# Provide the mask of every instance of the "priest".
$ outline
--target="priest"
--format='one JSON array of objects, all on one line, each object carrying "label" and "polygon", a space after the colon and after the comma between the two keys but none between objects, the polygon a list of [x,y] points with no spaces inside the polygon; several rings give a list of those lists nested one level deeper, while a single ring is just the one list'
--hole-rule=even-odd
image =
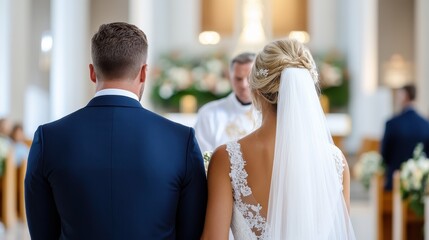
[{"label": "priest", "polygon": [[255,54],[251,53],[241,53],[232,59],[230,66],[230,79],[233,92],[225,98],[211,102],[205,105],[199,110],[195,127],[196,137],[200,147],[201,151],[214,151],[215,148],[230,141],[236,140],[248,134],[254,129],[256,124],[253,112],[251,94],[249,86],[248,79],[255,58]]}]

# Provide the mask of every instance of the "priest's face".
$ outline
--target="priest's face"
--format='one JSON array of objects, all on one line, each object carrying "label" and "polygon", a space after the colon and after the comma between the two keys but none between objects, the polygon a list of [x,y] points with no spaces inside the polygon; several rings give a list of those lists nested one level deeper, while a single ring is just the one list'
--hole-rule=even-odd
[{"label": "priest's face", "polygon": [[251,93],[249,85],[249,77],[252,66],[252,63],[248,63],[242,64],[238,63],[234,63],[231,70],[231,82],[232,88],[235,94],[239,100],[243,103],[250,103],[251,101]]}]

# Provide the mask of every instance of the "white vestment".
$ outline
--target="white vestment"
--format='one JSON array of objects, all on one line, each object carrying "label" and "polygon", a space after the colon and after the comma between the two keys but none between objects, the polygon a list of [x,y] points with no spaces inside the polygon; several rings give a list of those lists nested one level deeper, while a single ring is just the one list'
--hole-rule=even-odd
[{"label": "white vestment", "polygon": [[214,151],[219,146],[228,142],[238,140],[251,132],[255,129],[256,125],[255,117],[254,117],[252,105],[242,105],[237,99],[233,92],[230,95],[222,99],[211,102],[205,105],[199,110],[195,127],[196,137],[202,152],[209,151]]}]

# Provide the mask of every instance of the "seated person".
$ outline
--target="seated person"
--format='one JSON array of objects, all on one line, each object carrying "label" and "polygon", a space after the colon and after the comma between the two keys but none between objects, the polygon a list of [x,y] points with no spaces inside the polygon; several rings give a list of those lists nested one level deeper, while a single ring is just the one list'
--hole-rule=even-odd
[{"label": "seated person", "polygon": [[10,138],[11,139],[15,154],[15,160],[16,166],[20,166],[23,160],[27,160],[29,152],[29,148],[25,142],[26,140],[24,135],[23,128],[21,124],[15,124],[11,131]]}]

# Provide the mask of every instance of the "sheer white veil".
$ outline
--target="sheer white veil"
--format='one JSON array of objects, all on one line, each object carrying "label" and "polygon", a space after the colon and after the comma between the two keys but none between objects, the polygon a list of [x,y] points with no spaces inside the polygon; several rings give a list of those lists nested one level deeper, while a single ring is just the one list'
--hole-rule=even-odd
[{"label": "sheer white veil", "polygon": [[275,151],[269,200],[267,226],[268,235],[272,240],[294,239],[307,240],[311,239],[330,240],[340,240],[355,239],[354,234],[343,195],[341,180],[337,170],[337,165],[335,161],[331,136],[327,126],[325,116],[321,107],[314,82],[309,70],[302,68],[285,68],[281,74],[277,105],[277,123]]}]

